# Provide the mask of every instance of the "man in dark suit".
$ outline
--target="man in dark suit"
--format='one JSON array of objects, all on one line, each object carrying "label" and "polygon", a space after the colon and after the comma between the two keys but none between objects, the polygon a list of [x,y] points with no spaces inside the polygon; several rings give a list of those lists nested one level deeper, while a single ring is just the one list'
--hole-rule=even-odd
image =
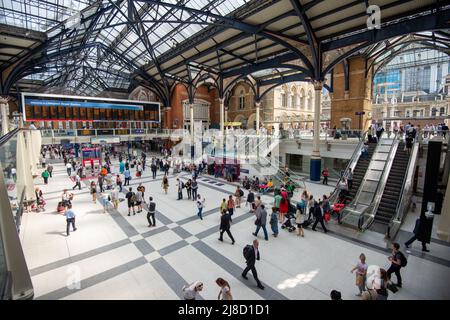
[{"label": "man in dark suit", "polygon": [[255,280],[257,283],[258,288],[263,289],[264,289],[264,287],[258,278],[257,273],[255,266],[256,260],[260,260],[260,254],[258,249],[259,243],[257,239],[253,240],[253,245],[247,245],[246,247],[248,251],[247,255],[245,256],[246,260],[247,267],[243,270],[242,277],[247,280],[248,280],[247,276],[248,271],[252,270],[251,271]]},{"label": "man in dark suit", "polygon": [[314,223],[312,229],[314,231],[316,231],[316,227],[318,223],[319,221],[325,233],[327,233],[327,230],[324,224],[324,220],[323,218],[324,214],[323,207],[323,202],[320,202],[318,205],[316,202],[314,209],[315,222]]},{"label": "man in dark suit", "polygon": [[408,247],[416,240],[417,240],[421,241],[422,245],[422,251],[427,252],[429,252],[426,245],[426,241],[424,235],[425,231],[426,233],[425,227],[425,223],[423,223],[421,219],[427,219],[425,218],[421,218],[419,217],[416,221],[415,226],[413,232],[414,234],[412,238],[408,240],[405,244],[406,248],[410,248]]},{"label": "man in dark suit", "polygon": [[222,213],[220,227],[220,236],[218,240],[221,241],[223,241],[223,234],[226,232],[232,241],[233,246],[235,242],[235,241],[230,231],[230,225],[231,217],[227,212],[227,210],[222,210]]}]

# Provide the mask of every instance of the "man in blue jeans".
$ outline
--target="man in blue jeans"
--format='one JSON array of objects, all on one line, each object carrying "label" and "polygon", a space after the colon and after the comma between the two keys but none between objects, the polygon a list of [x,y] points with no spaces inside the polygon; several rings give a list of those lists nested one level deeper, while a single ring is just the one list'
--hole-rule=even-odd
[{"label": "man in blue jeans", "polygon": [[203,220],[202,215],[202,211],[204,207],[205,199],[200,196],[202,195],[198,194],[197,197],[197,202],[198,212],[197,214],[200,219]]},{"label": "man in blue jeans", "polygon": [[263,204],[261,204],[257,209],[255,214],[257,218],[255,223],[257,226],[255,233],[252,234],[256,237],[260,229],[262,228],[264,233],[265,240],[268,241],[268,233],[266,228],[267,218],[267,213]]}]

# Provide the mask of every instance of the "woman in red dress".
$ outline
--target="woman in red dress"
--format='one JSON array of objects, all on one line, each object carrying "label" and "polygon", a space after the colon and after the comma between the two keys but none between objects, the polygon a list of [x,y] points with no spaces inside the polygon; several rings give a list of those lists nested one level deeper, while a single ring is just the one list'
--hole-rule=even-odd
[{"label": "woman in red dress", "polygon": [[285,188],[281,188],[281,190],[280,194],[282,197],[279,208],[280,214],[282,216],[283,220],[285,215],[288,211],[289,206],[288,203],[288,194]]}]

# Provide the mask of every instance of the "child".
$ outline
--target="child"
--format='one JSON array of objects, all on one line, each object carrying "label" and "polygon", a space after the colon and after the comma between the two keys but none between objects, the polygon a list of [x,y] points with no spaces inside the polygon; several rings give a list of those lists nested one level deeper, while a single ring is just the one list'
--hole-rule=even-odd
[{"label": "child", "polygon": [[279,210],[275,207],[272,207],[272,212],[270,222],[272,232],[274,237],[277,237],[278,233],[278,216],[277,211]]}]

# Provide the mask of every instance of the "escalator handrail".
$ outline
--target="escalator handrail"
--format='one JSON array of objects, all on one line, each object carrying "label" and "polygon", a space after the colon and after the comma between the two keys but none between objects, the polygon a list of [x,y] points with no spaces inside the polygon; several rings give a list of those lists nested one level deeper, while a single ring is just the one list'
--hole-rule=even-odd
[{"label": "escalator handrail", "polygon": [[397,138],[397,134],[394,134],[393,142],[389,151],[388,159],[384,166],[382,175],[377,187],[376,191],[371,204],[362,214],[362,216],[367,216],[368,218],[361,227],[362,232],[363,231],[369,228],[374,220],[377,211],[381,201],[384,191],[395,157],[399,145],[399,141]]},{"label": "escalator handrail", "polygon": [[[398,203],[396,209],[396,213],[391,220],[389,224],[390,227],[389,230],[392,230],[391,226],[392,226],[394,221],[402,221],[404,216],[405,212],[409,205],[409,201],[404,201],[411,196],[411,192],[412,184],[414,177],[420,143],[417,140],[414,144],[410,157],[408,161],[406,175],[401,188],[401,192]],[[391,235],[390,233],[389,236],[394,237],[398,229]]]},{"label": "escalator handrail", "polygon": [[[360,184],[357,192],[351,203],[348,206],[348,208],[356,208],[356,205],[358,202],[360,194],[361,194],[362,188],[366,179],[367,171],[371,164],[373,160],[373,155],[376,154],[379,147],[381,145],[379,140],[370,160],[368,167],[364,176]],[[373,198],[371,202],[371,203],[364,211],[360,213],[360,222],[359,224],[361,225],[360,229],[364,231],[363,226],[367,226],[367,222],[365,222],[361,223],[361,219],[363,219],[367,215],[366,211],[371,209],[372,207],[373,209]],[[390,157],[392,151],[392,147],[398,142],[396,138],[397,138],[397,134],[395,134],[393,140],[391,147],[388,153]],[[384,165],[382,172],[382,178],[384,174],[386,167],[390,160],[389,156],[388,159]],[[377,188],[374,193],[374,199],[379,190],[380,182],[379,182],[377,186]],[[344,214],[350,210],[344,210],[341,218],[344,219],[346,215]],[[387,134],[386,132],[385,135]]]},{"label": "escalator handrail", "polygon": [[1,146],[7,142],[14,136],[15,136],[20,129],[18,128],[16,128],[11,131],[10,131],[6,134],[0,137],[0,146]]},{"label": "escalator handrail", "polygon": [[335,203],[338,195],[338,190],[339,190],[338,186],[342,179],[348,171],[349,168],[352,168],[352,173],[356,166],[361,155],[361,149],[365,141],[365,138],[368,132],[368,130],[363,133],[363,134],[362,138],[355,149],[345,169],[344,174],[343,176],[339,177],[334,190],[330,196],[329,199],[330,203]]}]

